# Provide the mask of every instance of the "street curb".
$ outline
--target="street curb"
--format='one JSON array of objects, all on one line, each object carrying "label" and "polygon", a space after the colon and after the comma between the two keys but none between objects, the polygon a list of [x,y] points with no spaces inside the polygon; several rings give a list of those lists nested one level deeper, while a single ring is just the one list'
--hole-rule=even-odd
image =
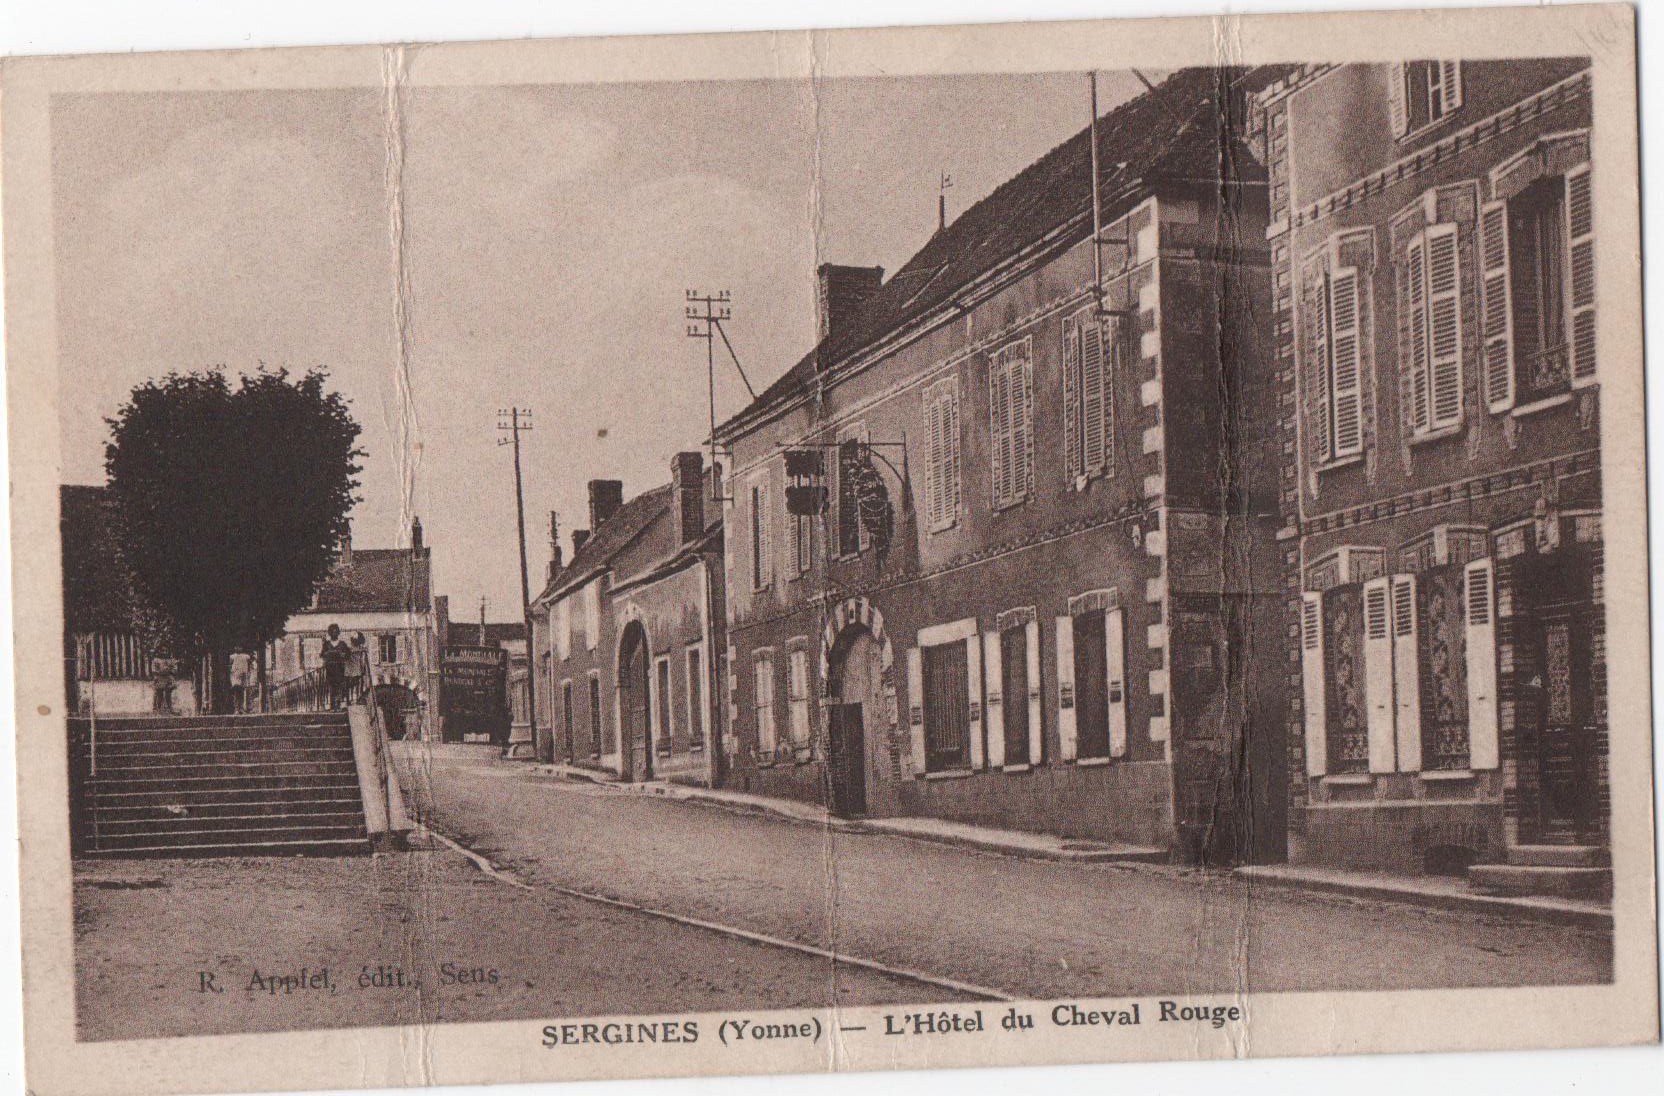
[{"label": "street curb", "polygon": [[1566,927],[1611,930],[1614,923],[1611,911],[1574,906],[1549,899],[1522,899],[1476,894],[1446,893],[1365,881],[1289,876],[1260,867],[1251,866],[1234,869],[1234,874],[1250,883],[1300,891],[1309,891],[1380,900],[1467,913],[1481,913]]}]

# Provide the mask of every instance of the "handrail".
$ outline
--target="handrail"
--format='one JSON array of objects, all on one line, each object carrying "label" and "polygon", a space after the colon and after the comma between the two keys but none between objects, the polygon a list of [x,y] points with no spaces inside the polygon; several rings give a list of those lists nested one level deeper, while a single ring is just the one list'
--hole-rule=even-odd
[{"label": "handrail", "polygon": [[270,691],[266,707],[271,711],[313,711],[345,708],[348,704],[367,703],[370,680],[367,651],[353,651],[350,655],[339,687],[331,685],[327,668],[319,667],[274,686]]}]

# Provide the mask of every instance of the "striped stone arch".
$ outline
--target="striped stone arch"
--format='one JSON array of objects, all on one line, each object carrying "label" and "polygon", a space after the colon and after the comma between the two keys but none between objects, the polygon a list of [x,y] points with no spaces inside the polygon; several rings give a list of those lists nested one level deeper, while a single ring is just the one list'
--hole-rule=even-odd
[{"label": "striped stone arch", "polygon": [[824,630],[820,661],[820,679],[823,696],[830,695],[830,668],[834,652],[844,632],[855,627],[864,627],[880,645],[882,674],[887,687],[892,682],[893,646],[885,628],[882,613],[864,597],[849,598],[838,604],[829,616]]}]

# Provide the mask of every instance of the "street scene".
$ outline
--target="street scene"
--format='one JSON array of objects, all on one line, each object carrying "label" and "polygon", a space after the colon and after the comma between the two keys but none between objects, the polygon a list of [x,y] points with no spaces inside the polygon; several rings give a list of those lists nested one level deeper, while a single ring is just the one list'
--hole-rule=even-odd
[{"label": "street scene", "polygon": [[[1572,56],[799,81],[773,80],[67,96],[53,103],[64,367],[59,515],[77,1034],[85,1042],[346,1027],[1076,998],[1585,985],[1614,982],[1613,831],[1600,417],[1606,344],[1597,365],[1591,60]],[[221,271],[228,233],[265,241]]]}]

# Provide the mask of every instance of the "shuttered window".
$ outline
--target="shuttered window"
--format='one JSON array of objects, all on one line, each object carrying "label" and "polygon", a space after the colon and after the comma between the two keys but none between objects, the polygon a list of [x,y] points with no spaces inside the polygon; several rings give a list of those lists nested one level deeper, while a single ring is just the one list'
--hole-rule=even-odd
[{"label": "shuttered window", "polygon": [[1504,201],[1489,203],[1481,214],[1481,258],[1484,266],[1485,390],[1488,409],[1496,413],[1558,396],[1596,377],[1596,353],[1593,218],[1589,168],[1586,163],[1561,176],[1542,176]]},{"label": "shuttered window", "polygon": [[592,756],[599,757],[603,751],[603,720],[601,691],[599,676],[591,675],[589,679],[589,706]]},{"label": "shuttered window", "polygon": [[1574,383],[1592,380],[1596,375],[1595,265],[1592,184],[1589,166],[1585,164],[1566,175],[1566,203],[1570,256],[1570,291],[1572,370]]},{"label": "shuttered window", "polygon": [[795,747],[806,748],[810,743],[810,717],[808,653],[802,649],[790,652],[789,663],[788,688],[790,728],[792,741]]},{"label": "shuttered window", "polygon": [[966,645],[963,641],[922,647],[923,725],[927,772],[965,769],[971,767],[969,714],[970,692],[969,658]]},{"label": "shuttered window", "polygon": [[1114,400],[1122,340],[1120,317],[1100,316],[1090,307],[1063,319],[1063,359],[1065,471],[1072,480],[1099,474],[1113,474]]},{"label": "shuttered window", "polygon": [[561,704],[562,720],[561,727],[566,745],[565,756],[569,761],[576,757],[576,736],[573,689],[571,680],[564,680],[561,687]]},{"label": "shuttered window", "polygon": [[1422,435],[1458,425],[1462,414],[1462,376],[1461,281],[1457,226],[1451,223],[1430,226],[1410,240],[1402,258],[1400,307],[1405,310],[1403,326],[1408,335],[1402,358],[1410,379],[1411,398],[1410,423],[1413,434]]},{"label": "shuttered window", "polygon": [[659,754],[671,753],[673,727],[670,662],[667,656],[662,656],[655,662],[654,695],[654,740],[656,749]]},{"label": "shuttered window", "polygon": [[924,394],[926,437],[926,508],[929,527],[933,532],[948,528],[957,523],[961,500],[961,438],[957,381],[951,378],[928,387]]},{"label": "shuttered window", "polygon": [[1389,110],[1391,126],[1395,137],[1402,137],[1444,120],[1461,106],[1463,97],[1461,63],[1454,61],[1420,60],[1391,65],[1389,76]]},{"label": "shuttered window", "polygon": [[1003,763],[1007,765],[1030,764],[1035,760],[1030,755],[1030,717],[1028,695],[1030,687],[1028,671],[1028,625],[1019,625],[999,633],[1000,664],[1000,686],[1003,712]]},{"label": "shuttered window", "polygon": [[751,514],[751,532],[750,543],[752,559],[751,577],[753,590],[762,590],[772,583],[773,561],[770,494],[768,481],[765,474],[754,481],[750,492]]},{"label": "shuttered window", "polygon": [[707,717],[705,705],[705,685],[702,646],[692,646],[686,650],[686,685],[687,707],[690,747],[696,751],[706,746],[707,728]]},{"label": "shuttered window", "polygon": [[1032,463],[1032,371],[1031,338],[1024,338],[996,352],[990,357],[988,373],[989,385],[991,479],[991,497],[996,508],[1012,505],[1026,497],[1031,489]]},{"label": "shuttered window", "polygon": [[1364,331],[1362,319],[1364,285],[1358,268],[1347,266],[1330,269],[1321,265],[1313,270],[1307,294],[1307,346],[1312,362],[1307,374],[1310,383],[1308,420],[1312,458],[1318,464],[1359,456],[1364,450]]},{"label": "shuttered window", "polygon": [[766,758],[772,757],[776,749],[777,739],[774,710],[775,692],[776,687],[772,657],[760,657],[754,664],[754,707],[756,718],[759,756]]}]

